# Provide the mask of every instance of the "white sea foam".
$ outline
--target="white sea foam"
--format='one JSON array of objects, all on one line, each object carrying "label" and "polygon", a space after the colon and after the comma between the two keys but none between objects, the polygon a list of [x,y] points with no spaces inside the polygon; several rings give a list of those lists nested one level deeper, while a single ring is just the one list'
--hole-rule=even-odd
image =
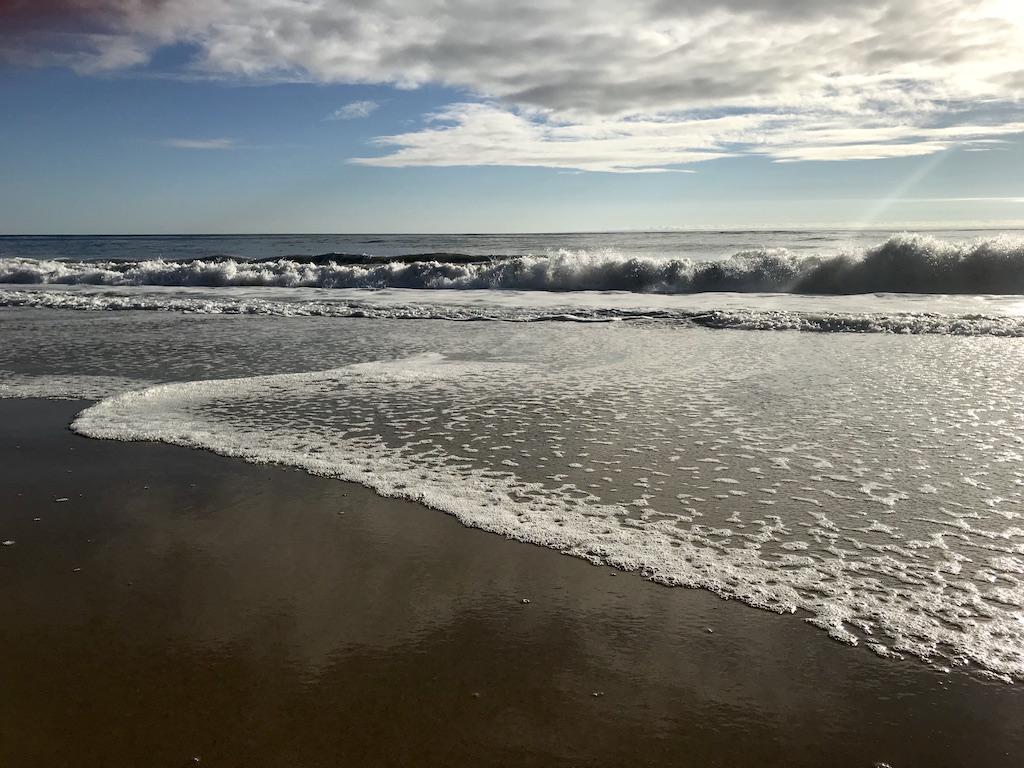
[{"label": "white sea foam", "polygon": [[[916,311],[896,311],[890,301],[861,302],[868,311],[856,311],[805,309],[807,302],[795,297],[789,302],[801,308],[788,309],[771,308],[787,297],[758,297],[748,301],[749,307],[632,306],[619,296],[573,294],[574,303],[516,301],[516,297],[496,296],[494,292],[481,292],[473,301],[387,301],[368,296],[340,299],[308,298],[308,294],[285,301],[261,296],[230,296],[220,297],[167,294],[140,289],[126,293],[0,288],[0,307],[18,307],[89,311],[165,311],[195,314],[419,320],[594,323],[611,322],[638,322],[753,331],[797,331],[823,333],[880,333],[1024,337],[1024,318],[1014,304],[1015,313],[991,312],[934,311],[935,301],[929,302],[928,308]],[[996,304],[985,307],[991,310],[1003,309]]]},{"label": "white sea foam", "polygon": [[[1023,581],[1024,529],[998,526],[981,489],[959,484],[944,516],[928,516],[932,497],[899,490],[951,475],[952,467],[968,465],[987,477],[1005,499],[1019,501],[1019,423],[1013,379],[992,368],[994,382],[953,375],[935,379],[950,363],[923,356],[878,377],[858,358],[860,379],[829,379],[829,419],[822,419],[816,384],[796,392],[784,377],[777,386],[789,394],[785,413],[759,410],[734,387],[758,369],[737,355],[738,344],[709,344],[698,351],[719,374],[714,380],[669,358],[694,346],[694,339],[665,349],[661,358],[559,368],[512,360],[458,360],[434,354],[315,372],[169,384],[114,396],[82,412],[72,427],[82,435],[121,440],[158,440],[363,483],[385,495],[405,497],[451,513],[466,524],[618,568],[634,570],[659,583],[699,587],[778,613],[805,612],[835,639],[852,644],[871,638],[875,652],[973,664],[996,675],[1024,678]],[[823,458],[866,490],[858,498],[825,494],[832,483],[850,484],[819,473]],[[879,397],[895,378],[910,401],[929,404],[921,413]],[[936,425],[925,444],[933,447],[926,465],[914,457],[912,436]],[[879,407],[895,430],[889,441],[871,435]],[[986,403],[986,417],[956,409],[957,399]],[[779,516],[760,513],[764,492],[778,499]],[[742,473],[751,456],[759,457],[761,474]],[[713,494],[711,487],[743,490],[749,495]],[[760,366],[759,382],[768,387],[774,374]],[[695,463],[679,467],[683,452]],[[926,382],[933,400],[920,396]]]}]

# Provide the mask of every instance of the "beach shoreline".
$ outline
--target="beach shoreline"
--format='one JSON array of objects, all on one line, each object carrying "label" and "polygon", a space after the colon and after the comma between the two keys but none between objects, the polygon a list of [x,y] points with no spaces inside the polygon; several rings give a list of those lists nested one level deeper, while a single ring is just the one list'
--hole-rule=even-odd
[{"label": "beach shoreline", "polygon": [[212,765],[611,765],[615,764],[764,765],[1012,765],[1024,758],[1021,687],[983,680],[965,670],[944,674],[915,660],[893,661],[831,641],[797,617],[770,614],[696,590],[660,587],[640,578],[473,529],[412,502],[382,498],[360,486],[167,445],[97,441],[71,434],[66,425],[87,404],[80,401],[0,400],[4,508],[1,593],[8,608],[0,639],[8,668],[0,728],[0,762],[6,765],[187,765],[195,758]]}]

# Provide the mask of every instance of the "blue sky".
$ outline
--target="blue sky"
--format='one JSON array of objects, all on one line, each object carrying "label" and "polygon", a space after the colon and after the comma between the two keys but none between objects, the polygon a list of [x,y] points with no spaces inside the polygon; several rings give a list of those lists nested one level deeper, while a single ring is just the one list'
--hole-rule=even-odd
[{"label": "blue sky", "polygon": [[[915,82],[894,74],[885,81],[869,66],[841,88],[830,84],[811,100],[798,82],[766,101],[761,90],[737,90],[751,75],[740,71],[698,93],[677,69],[654,70],[630,83],[637,98],[597,62],[568,54],[534,71],[516,59],[508,62],[440,38],[432,51],[381,54],[377,62],[298,59],[290,51],[238,48],[221,64],[210,57],[223,54],[216,18],[198,33],[154,33],[170,20],[104,18],[111,31],[98,41],[92,32],[77,46],[64,34],[48,49],[37,41],[48,31],[38,19],[1,43],[0,98],[5,107],[0,133],[0,231],[5,233],[558,231],[651,228],[730,228],[804,226],[1010,226],[1024,224],[1024,119],[1014,73],[992,72],[988,60],[973,63],[997,92],[986,92],[979,76],[952,89],[914,60]],[[302,44],[335,51],[330,34]],[[779,36],[801,22],[779,17]],[[567,70],[578,80],[548,88]],[[33,60],[22,55],[28,39],[33,41]],[[509,74],[486,75],[508,65]]]}]

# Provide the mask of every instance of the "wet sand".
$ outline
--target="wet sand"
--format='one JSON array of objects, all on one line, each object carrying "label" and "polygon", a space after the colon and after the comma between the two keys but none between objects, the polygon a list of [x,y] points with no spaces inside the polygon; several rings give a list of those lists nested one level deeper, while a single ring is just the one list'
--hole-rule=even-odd
[{"label": "wet sand", "polygon": [[917,661],[883,661],[866,649],[842,646],[795,617],[769,614],[698,591],[658,587],[639,578],[463,527],[452,518],[412,503],[382,499],[362,487],[164,445],[93,441],[73,435],[65,427],[84,403],[0,400],[0,539],[15,542],[0,548],[0,766],[337,766],[341,765],[694,766],[1011,766],[1024,764],[1024,686],[985,681],[964,672],[942,674]]}]

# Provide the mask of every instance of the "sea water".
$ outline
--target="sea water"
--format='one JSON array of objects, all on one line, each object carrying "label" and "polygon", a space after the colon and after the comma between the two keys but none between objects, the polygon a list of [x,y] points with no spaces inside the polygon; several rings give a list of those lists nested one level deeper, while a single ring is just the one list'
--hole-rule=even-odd
[{"label": "sea water", "polygon": [[[19,284],[0,287],[0,395],[97,398],[72,424],[80,434],[100,438],[165,441],[366,484],[382,494],[414,499],[481,529],[643,575],[661,584],[694,587],[809,621],[837,640],[892,658],[912,656],[940,666],[964,665],[1004,680],[1024,679],[1024,297],[1012,294],[843,293],[841,279],[892,281],[894,290],[939,284],[957,274],[968,288],[1024,272],[1024,246],[1010,234],[955,241],[917,236],[885,237],[857,252],[837,238],[808,256],[786,252],[690,256],[563,250],[480,259],[477,254],[444,255],[294,258],[257,262],[235,256],[200,260],[59,258],[54,253],[16,254],[0,265]],[[570,290],[576,269],[605,278],[638,275],[631,290]],[[724,274],[723,291],[685,292],[696,275]],[[779,281],[774,292],[749,291],[745,268]],[[472,281],[512,273],[534,275],[514,289]],[[352,285],[372,270],[399,276],[403,284]],[[808,275],[837,287],[824,295],[799,290]],[[315,282],[277,278],[319,269]],[[324,273],[349,275],[329,288]]]}]

